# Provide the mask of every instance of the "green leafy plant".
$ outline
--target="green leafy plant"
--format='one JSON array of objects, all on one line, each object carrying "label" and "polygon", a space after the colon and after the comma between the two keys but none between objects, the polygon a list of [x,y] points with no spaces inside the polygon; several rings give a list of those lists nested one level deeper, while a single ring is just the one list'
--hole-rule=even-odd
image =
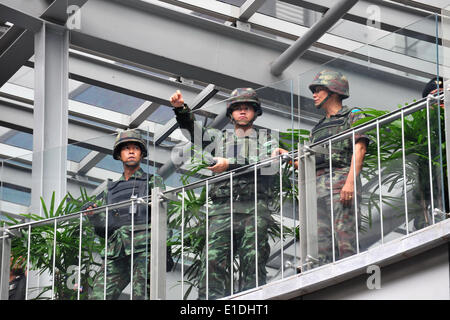
[{"label": "green leafy plant", "polygon": [[[54,280],[54,299],[61,300],[76,300],[78,296],[77,288],[73,285],[78,282],[78,278],[80,227],[80,215],[75,215],[66,219],[62,219],[57,223],[56,228],[53,222],[55,218],[60,218],[80,211],[83,204],[94,199],[96,197],[89,197],[84,189],[79,198],[74,198],[69,192],[56,207],[55,200],[55,193],[53,192],[49,208],[41,197],[43,216],[31,213],[21,215],[30,222],[44,222],[32,226],[30,235],[28,227],[19,229],[20,236],[12,238],[11,254],[14,258],[13,263],[18,263],[25,271],[29,249],[29,270],[36,270],[40,274],[48,273]],[[82,217],[81,248],[81,286],[80,299],[86,298],[97,270],[100,265],[97,261],[96,256],[104,247],[103,239],[96,237],[92,226]],[[50,299],[47,294],[52,292],[52,284],[39,288],[33,288],[38,291],[36,299]],[[22,222],[9,216],[8,226],[13,226]],[[53,219],[48,223],[44,223],[45,219]],[[30,237],[30,248],[28,248],[28,237]],[[56,236],[56,248],[53,242]]]},{"label": "green leafy plant", "polygon": [[[181,192],[177,192],[177,199],[169,201],[168,208],[169,229],[172,230],[172,235],[169,239],[167,244],[174,248],[172,255],[176,263],[181,263],[182,255],[189,261],[183,261],[187,266],[184,271],[184,282],[188,287],[184,295],[185,300],[193,290],[199,286],[199,280],[202,270],[202,255],[206,242],[206,187],[203,185],[195,189],[186,189],[184,197],[184,217],[182,216],[183,204],[183,196]],[[188,185],[191,181],[189,180],[201,170],[210,165],[203,160],[206,158],[200,156],[196,159],[203,159],[199,162],[193,163],[188,173],[181,176],[182,185]],[[281,228],[278,222],[269,229],[269,237],[274,241],[280,240],[281,234]],[[284,181],[283,199],[286,201],[293,194],[288,192],[288,181]],[[234,259],[234,272],[240,274],[241,270],[238,259]],[[285,237],[293,235],[294,231],[284,225],[283,229]],[[272,209],[275,213],[279,208],[279,202],[274,200]],[[285,164],[283,168],[284,173],[289,171],[290,164]],[[183,240],[181,236],[181,230],[183,226]],[[277,184],[278,190],[274,192],[279,192],[279,184]],[[209,206],[211,206],[211,199],[209,199]],[[278,207],[275,205],[278,202]]]},{"label": "green leafy plant", "polygon": [[[435,207],[443,207],[442,197],[436,195],[442,193],[442,178],[440,168],[446,171],[445,144],[442,136],[440,144],[439,134],[443,136],[443,131],[439,127],[439,121],[443,122],[443,112],[438,116],[438,108],[436,104],[430,108],[429,114],[430,128],[430,146],[428,142],[427,109],[422,109],[405,115],[402,122],[401,118],[379,126],[378,141],[376,128],[365,133],[371,141],[366,154],[362,174],[369,183],[365,186],[370,188],[363,198],[368,208],[368,225],[371,225],[373,210],[380,211],[379,194],[378,175],[379,171],[378,161],[381,165],[381,184],[386,190],[383,195],[383,204],[400,210],[404,204],[403,194],[410,193],[414,197],[414,201],[408,201],[408,210],[411,214],[410,217],[416,217],[417,227],[422,227],[424,223],[429,224],[430,214],[428,208],[431,196],[430,191],[430,184],[429,159],[431,159],[432,169],[432,177],[434,184],[434,197],[436,201]],[[367,116],[353,124],[357,126],[388,114],[390,112],[368,108],[361,111]],[[401,190],[401,196],[392,195],[393,190]],[[405,160],[405,170],[403,170],[403,156]],[[402,136],[402,126],[405,131]]]},{"label": "green leafy plant", "polygon": [[[422,109],[411,113],[405,113],[403,121],[404,134],[402,138],[402,120],[398,119],[379,126],[379,146],[377,142],[377,130],[371,130],[365,133],[371,141],[368,148],[361,173],[367,183],[363,186],[362,205],[368,207],[368,213],[360,216],[362,220],[360,231],[365,231],[372,226],[372,219],[374,212],[380,212],[380,205],[386,205],[395,209],[399,216],[403,216],[404,200],[403,193],[410,193],[415,199],[408,202],[408,211],[411,217],[415,217],[418,222],[417,228],[430,222],[429,206],[431,197],[430,192],[428,136],[427,121],[427,109]],[[439,121],[444,122],[444,112],[438,113],[439,109],[437,105],[432,105],[429,111],[431,150],[432,176],[434,188],[435,207],[443,207],[443,200],[441,196],[443,187],[441,181],[447,182],[440,172],[446,172],[445,145],[443,128],[439,128]],[[308,141],[309,131],[302,129],[289,130],[280,134],[280,145],[285,149],[290,150],[297,149],[297,142],[304,143]],[[387,115],[391,112],[370,108],[365,108],[360,112],[366,116],[352,125],[355,127]],[[382,178],[381,185],[386,191],[379,190],[378,179],[378,164],[379,160],[382,167]],[[405,180],[403,174],[403,147],[405,156]],[[383,204],[379,203],[379,192],[383,192]],[[401,191],[400,195],[394,193],[394,190]],[[378,146],[380,151],[378,158]],[[398,105],[399,109],[404,106]],[[297,195],[297,190],[293,193]]]}]

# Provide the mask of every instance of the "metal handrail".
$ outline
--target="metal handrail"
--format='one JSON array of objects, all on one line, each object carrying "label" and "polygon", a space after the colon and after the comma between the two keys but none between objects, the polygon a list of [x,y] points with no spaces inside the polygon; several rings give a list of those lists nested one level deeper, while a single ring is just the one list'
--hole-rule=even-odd
[{"label": "metal handrail", "polygon": [[[334,141],[344,139],[353,134],[352,132],[370,130],[383,123],[390,122],[408,114],[410,114],[427,107],[427,97],[426,97],[407,106],[400,108],[385,115],[378,117],[358,126],[346,130],[342,132],[307,146],[312,152],[314,147],[322,145],[328,141]],[[244,165],[238,168],[224,172],[214,176],[205,178],[198,181],[193,182],[186,185],[163,191],[161,195],[168,199],[166,196],[183,190],[192,189],[207,182],[219,181],[227,179],[231,175],[237,173],[241,173],[252,170],[256,167],[267,165],[275,161],[280,161],[280,158],[287,157],[293,158],[298,157],[298,150],[293,150],[286,153],[272,157],[250,164]],[[125,205],[130,204],[134,201],[146,201],[149,206],[152,203],[148,201],[151,196],[146,196],[136,199],[127,200],[111,205],[106,205],[86,210],[79,211],[68,215],[61,216],[9,226],[10,230],[23,228],[29,226],[36,226],[49,224],[55,220],[64,221],[69,220],[79,215],[84,212],[95,212],[105,210],[106,206],[110,209],[117,208]],[[443,99],[444,93],[435,94],[435,99]],[[299,157],[307,157],[306,153]]]},{"label": "metal handrail", "polygon": [[[428,97],[425,97],[409,105],[403,107],[381,116],[373,119],[365,123],[352,128],[347,129],[337,134],[309,145],[310,148],[316,146],[326,143],[324,142],[339,140],[347,138],[351,135],[353,131],[361,131],[370,130],[376,128],[377,123],[382,124],[396,120],[402,117],[402,111],[404,116],[411,114],[419,110],[423,109],[427,107],[427,103]],[[443,92],[438,96],[436,93],[435,99],[444,99],[444,94]]]},{"label": "metal handrail", "polygon": [[79,211],[67,215],[48,218],[37,221],[32,221],[20,224],[9,226],[7,229],[11,230],[24,228],[30,226],[38,226],[47,225],[54,222],[56,220],[61,222],[66,221],[79,216],[80,214],[89,212],[102,211],[106,209],[106,208],[110,209],[119,208],[131,203],[135,202],[140,203],[144,202],[151,205],[151,201],[149,202],[145,202],[151,196],[143,196],[145,197],[135,198],[119,202],[114,204],[109,204],[98,207],[93,208]]}]

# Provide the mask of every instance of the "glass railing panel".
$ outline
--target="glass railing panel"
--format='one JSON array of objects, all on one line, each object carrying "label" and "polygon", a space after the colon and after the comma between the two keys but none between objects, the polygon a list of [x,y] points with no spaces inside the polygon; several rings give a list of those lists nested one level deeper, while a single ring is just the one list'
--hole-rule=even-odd
[{"label": "glass railing panel", "polygon": [[3,209],[3,197],[4,199],[3,190],[4,181],[3,174],[3,165],[4,167],[3,159],[1,159],[0,164],[0,216],[3,222],[4,218]]},{"label": "glass railing panel", "polygon": [[[243,226],[236,213],[245,209],[245,203],[235,201],[237,197],[245,195],[239,195],[239,191],[235,182],[235,172],[230,175],[224,175],[216,180],[211,180],[209,191],[211,202],[211,207],[209,211],[210,218],[208,222],[209,228],[208,242],[210,245],[208,248],[208,299],[216,299],[231,295],[240,291],[241,275],[244,276],[240,267],[240,253],[242,253],[242,242],[243,230],[238,228]],[[254,206],[254,202],[248,207],[249,211]],[[251,201],[251,197],[247,197],[247,201]]]},{"label": "glass railing panel", "polygon": [[171,300],[189,300],[206,299],[205,279],[206,243],[206,189],[204,184],[196,187],[188,188],[179,188],[170,192],[165,192],[164,197],[167,208],[167,218],[168,222],[167,231],[167,252],[168,260],[166,266],[166,299]]},{"label": "glass railing panel", "polygon": [[[129,279],[125,286],[118,285],[121,289],[117,295],[108,292],[106,298],[135,299],[148,298],[148,271],[149,249],[148,204],[149,186],[159,185],[163,182],[146,175],[144,171],[154,172],[146,158],[141,160],[139,165],[143,171],[137,171],[126,181],[121,176],[125,169],[119,158],[110,161],[100,162],[113,153],[116,134],[100,137],[55,149],[45,150],[42,155],[36,154],[6,160],[8,164],[8,175],[16,177],[10,184],[13,191],[8,192],[7,201],[2,201],[3,206],[7,202],[8,213],[13,217],[24,214],[32,221],[51,217],[53,215],[62,216],[78,211],[92,201],[91,205],[102,206],[128,200],[133,193],[137,199],[123,208],[110,211],[109,226],[108,255],[111,261],[122,255],[132,261],[130,252],[136,252],[136,261],[123,270],[122,278]],[[31,159],[37,159],[47,166],[51,165],[51,159],[65,152],[61,148],[69,154],[67,162],[67,177],[66,194],[60,200],[54,191],[48,200],[36,189],[32,188],[31,181],[32,170]],[[82,225],[82,238],[88,242],[82,243],[82,250],[87,252],[89,259],[82,255],[82,274],[92,273],[89,268],[95,265],[98,269],[106,259],[104,254],[105,234],[105,226],[101,226],[105,218],[105,210],[102,211],[102,219],[93,223],[87,218]],[[29,284],[34,291],[27,299],[72,299],[73,297],[61,291],[53,296],[48,288],[52,285],[52,267],[45,264],[36,266],[30,262]],[[28,188],[32,189],[34,196],[39,198],[38,211],[28,206],[33,203],[17,203],[18,193]],[[94,283],[93,278],[81,283],[82,290],[77,299],[90,298]],[[43,184],[46,188],[44,193],[49,193],[52,185],[56,186],[59,180],[50,173],[42,178]],[[72,223],[65,222],[57,226],[57,235],[73,231]],[[57,270],[56,276],[71,273],[74,269],[66,270],[72,265],[65,265]],[[30,246],[30,253],[36,252],[35,246],[39,244],[39,236]],[[72,284],[61,284],[59,280],[54,283],[64,291]],[[140,132],[143,143],[147,144],[148,133]],[[134,159],[129,159],[127,166],[136,168],[138,163],[131,163]],[[65,259],[59,254],[56,258],[56,263],[60,263],[59,259]],[[45,256],[45,263],[50,263],[50,257]],[[77,246],[77,242],[62,246]],[[46,229],[44,234],[54,232]],[[91,266],[84,266],[90,262]],[[50,248],[47,254],[51,255]]]},{"label": "glass railing panel", "polygon": [[[217,101],[215,96],[203,108],[183,111],[184,115],[180,116],[182,137],[178,129],[159,145],[168,149],[172,141],[170,152],[171,171],[166,164],[157,170],[164,178],[168,188],[184,186],[202,179],[213,179],[208,182],[209,201],[208,206],[209,222],[207,232],[209,241],[213,243],[225,240],[217,237],[222,233],[227,235],[226,242],[218,246],[210,244],[211,253],[206,260],[206,249],[198,250],[191,254],[191,260],[198,255],[199,266],[205,266],[195,279],[189,279],[190,283],[196,283],[187,298],[191,299],[193,294],[197,294],[199,299],[216,299],[257,287],[255,268],[246,270],[238,266],[247,265],[244,260],[245,240],[251,230],[232,228],[231,219],[255,218],[255,169],[248,166],[278,155],[280,146],[287,155],[295,150],[298,139],[297,117],[294,113],[292,89],[292,81],[288,80],[257,89],[238,89],[239,96]],[[266,169],[257,168],[258,193],[262,192],[258,201],[266,203],[261,208],[261,215],[270,202],[272,212],[267,217],[273,219],[272,214],[282,224],[280,217],[282,211],[293,228],[296,217],[296,200],[292,190],[295,180],[292,163],[288,166],[283,162],[281,179],[283,184],[284,210],[279,209],[280,197],[280,167],[278,161],[272,171],[267,174]],[[261,249],[259,286],[266,283],[270,276],[280,278],[284,272],[280,266],[281,245],[278,232],[274,238],[264,240],[266,253]],[[231,111],[227,116],[227,109],[231,104],[237,102],[249,104],[256,116],[230,119]],[[205,267],[207,260],[210,267],[218,264],[210,260],[214,257],[224,259],[222,269],[215,271]],[[291,245],[289,263],[295,264],[295,245]],[[270,258],[277,267],[270,271],[265,270]],[[231,184],[225,172],[231,172],[236,177]],[[186,216],[194,209],[185,206]],[[195,189],[194,194],[200,195],[206,192]],[[177,137],[181,140],[174,146],[173,139]],[[260,106],[252,108],[252,104],[259,101]],[[181,92],[183,99],[191,94]],[[207,116],[198,122],[198,115]],[[206,182],[201,181],[203,191],[206,187]],[[270,185],[263,179],[271,177]],[[264,190],[272,192],[270,196],[263,193]],[[247,169],[245,174],[238,171],[243,168]],[[208,119],[208,115],[215,115],[213,119]],[[247,280],[241,274],[245,271]],[[235,189],[233,199],[230,194]],[[221,92],[216,97],[224,96]],[[230,246],[233,238],[234,245]],[[256,254],[251,250],[250,255]],[[287,243],[291,240],[286,237]]]},{"label": "glass railing panel", "polygon": [[[136,200],[121,202],[114,205],[102,206],[96,209],[91,207],[79,212],[81,204],[77,201],[68,201],[66,206],[61,207],[54,212],[50,211],[48,215],[56,218],[45,219],[29,216],[33,223],[10,227],[17,235],[12,242],[12,254],[23,258],[28,276],[27,299],[83,300],[144,299],[149,296],[148,271],[148,261],[149,232],[146,224],[139,223],[140,203]],[[136,209],[135,222],[124,226],[117,226],[118,219],[123,219],[119,212],[126,211],[128,217]]]},{"label": "glass railing panel", "polygon": [[[371,247],[387,242],[428,226],[445,217],[446,193],[445,178],[444,118],[436,95],[427,99],[430,90],[426,92],[433,80],[438,78],[437,72],[440,59],[440,49],[436,44],[436,33],[435,16],[430,16],[368,45],[333,60],[301,75],[299,79],[300,114],[311,115],[317,118],[315,128],[305,121],[299,126],[312,132],[313,140],[307,143],[321,150],[312,152],[316,163],[308,167],[311,172],[300,180],[305,184],[311,181],[311,174],[316,176],[316,183],[317,197],[324,197],[323,201],[317,198],[315,204],[309,203],[310,207],[317,211],[317,227],[310,226],[305,231],[312,242],[303,247],[306,268],[314,263],[316,251],[320,257],[322,237],[327,245],[327,263],[339,260],[347,256],[364,251]],[[358,156],[358,141],[362,135],[365,141],[364,155],[356,169],[350,165]],[[345,202],[350,195],[353,208],[351,216],[338,217]],[[415,43],[415,51],[401,50],[393,44],[400,42]],[[319,168],[322,156],[319,151],[331,154],[332,161],[326,160],[325,168]],[[350,244],[344,247],[351,248],[348,254],[341,252],[341,238],[346,238]],[[346,157],[342,180],[337,177],[341,166],[336,162]],[[314,144],[322,132],[324,140],[320,147]],[[331,175],[336,181],[332,192],[329,186]],[[353,179],[352,193],[348,186],[347,179]],[[329,222],[322,231],[321,220]],[[320,218],[320,212],[326,212],[327,219]],[[340,223],[352,236],[340,230]],[[321,193],[319,188],[327,183],[327,188]],[[327,209],[321,209],[327,198],[328,202]],[[338,101],[333,92],[344,98]],[[347,116],[342,116],[343,110],[349,111]],[[340,106],[333,112],[331,106]],[[365,85],[370,77],[370,86]],[[344,119],[348,125],[340,124]],[[304,158],[312,158],[311,153]]]},{"label": "glass railing panel", "polygon": [[[442,44],[439,49],[443,57],[443,59],[439,61],[439,76],[442,77],[443,83],[443,88],[448,87],[449,70],[448,66],[450,65],[449,45],[450,33],[449,35],[450,27],[449,29],[450,17],[450,6],[447,6],[442,9],[441,22],[439,25],[439,35],[442,39]],[[444,194],[445,218],[450,218],[450,208],[448,189],[449,179],[447,161],[449,151],[447,147],[442,155],[443,165],[443,180],[444,188],[443,186]],[[437,108],[439,111],[441,119],[441,132],[444,130],[445,134],[441,133],[441,142],[445,143],[449,138],[449,124],[448,117],[445,112],[441,112],[442,109]],[[444,94],[439,102],[440,106],[444,105],[444,110],[447,109],[450,101],[449,92],[448,90],[443,90]]]},{"label": "glass railing panel", "polygon": [[146,199],[143,203],[139,200],[122,202],[122,205],[114,204],[109,205],[92,216],[88,218],[95,228],[95,233],[103,244],[100,252],[101,262],[98,272],[92,283],[89,299],[94,300],[138,300],[149,299],[149,272],[150,232],[147,224],[142,222],[142,214],[146,220]]},{"label": "glass railing panel", "polygon": [[[396,122],[382,125],[392,132],[396,132],[393,126],[398,125],[403,129],[402,148],[403,166],[403,185],[404,211],[408,221],[403,228],[404,232],[408,233],[433,224],[437,216],[439,221],[444,218],[446,210],[445,206],[448,190],[446,186],[446,179],[445,134],[445,129],[443,107],[443,97],[435,94],[438,87],[443,88],[445,64],[443,57],[441,17],[437,15],[431,15],[414,23],[371,44],[369,49],[370,53],[380,48],[387,51],[386,56],[390,56],[390,52],[397,54],[401,54],[403,62],[397,64],[402,67],[409,67],[415,65],[414,71],[407,73],[397,72],[397,74],[423,82],[422,86],[417,89],[418,93],[413,97],[399,103],[397,107],[404,107],[405,111]],[[394,137],[393,133],[384,134],[384,140],[392,146],[392,142],[387,142]],[[423,81],[419,74],[425,70],[429,75]],[[417,101],[423,105],[416,110],[413,104]],[[384,170],[388,176],[390,170]],[[442,108],[436,107],[442,103]],[[382,153],[386,150],[381,147]],[[428,95],[433,94],[434,98]],[[390,180],[392,186],[393,180]]]},{"label": "glass railing panel", "polygon": [[[441,46],[441,32],[440,28],[441,16],[433,14],[411,23],[396,31],[388,34],[368,44],[373,49],[377,48],[385,50],[393,53],[397,53],[403,56],[417,59],[435,64],[443,63],[443,56],[442,50],[438,50],[439,46]],[[377,52],[375,49],[373,53]]]}]

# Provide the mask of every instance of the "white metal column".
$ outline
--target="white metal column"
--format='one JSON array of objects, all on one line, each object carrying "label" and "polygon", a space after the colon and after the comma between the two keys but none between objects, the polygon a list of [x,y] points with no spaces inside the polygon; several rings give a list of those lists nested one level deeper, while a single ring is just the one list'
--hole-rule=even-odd
[{"label": "white metal column", "polygon": [[9,296],[9,278],[10,262],[11,242],[10,238],[6,237],[7,233],[5,232],[3,228],[0,228],[0,285],[0,300],[8,300]]},{"label": "white metal column", "polygon": [[[445,137],[441,137],[447,141],[450,141],[450,80],[450,69],[446,66],[449,66],[450,60],[450,5],[442,9],[441,27],[442,31],[442,44],[443,58],[442,65],[439,66],[439,76],[442,76],[444,81],[444,104],[445,108],[444,112],[445,124],[444,122],[445,130]],[[447,182],[450,187],[450,169],[447,165]],[[446,155],[447,163],[450,158],[450,149],[446,147]],[[450,212],[450,208],[445,208],[446,212]],[[450,191],[446,196],[450,198]]]},{"label": "white metal column", "polygon": [[167,202],[162,201],[161,190],[159,187],[152,189],[151,196],[151,246],[150,285],[150,300],[166,300],[166,270],[167,248],[166,244],[167,238]]},{"label": "white metal column", "polygon": [[33,213],[41,213],[40,197],[42,196],[45,202],[49,203],[53,192],[55,192],[55,200],[58,204],[66,193],[66,168],[67,154],[66,147],[67,143],[68,113],[68,57],[69,37],[67,29],[44,23],[39,31],[35,32],[35,80],[34,103],[33,136],[32,183],[32,199],[31,204]]}]

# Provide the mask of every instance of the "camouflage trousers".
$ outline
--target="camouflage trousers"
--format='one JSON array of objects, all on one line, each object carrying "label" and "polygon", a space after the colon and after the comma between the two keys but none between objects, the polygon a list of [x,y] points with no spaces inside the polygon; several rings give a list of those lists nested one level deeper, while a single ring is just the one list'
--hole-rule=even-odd
[{"label": "camouflage trousers", "polygon": [[[116,300],[131,281],[131,231],[129,227],[123,227],[114,232],[108,242],[108,249],[106,263],[106,300]],[[133,300],[138,300],[149,299],[150,269],[150,235],[146,231],[144,225],[137,225],[134,234],[133,271]],[[101,268],[94,281],[93,289],[89,299],[98,300],[104,300],[105,278],[105,259]]]},{"label": "camouflage trousers", "polygon": [[[130,282],[131,278],[130,265],[131,267],[131,255],[127,255],[115,259],[107,260],[106,271],[106,300],[117,300],[122,292]],[[133,265],[133,300],[138,300],[149,299],[149,290],[150,272],[149,274],[150,256],[148,253],[143,252],[134,254]],[[104,293],[105,279],[104,264],[95,280],[93,290],[90,295],[90,299],[95,300],[101,300],[105,299]]]},{"label": "camouflage trousers", "polygon": [[[199,299],[206,299],[206,292],[208,289],[208,299],[218,299],[232,294],[231,289],[231,279],[233,279],[233,293],[253,288],[266,283],[266,277],[267,273],[266,266],[270,252],[270,247],[268,243],[268,230],[273,221],[270,215],[258,210],[257,227],[257,249],[255,243],[255,215],[251,213],[233,213],[233,245],[231,248],[231,217],[230,213],[211,216],[209,222],[208,253],[204,250],[202,254],[201,262],[202,266],[199,282]],[[233,250],[234,265],[233,272],[233,277],[231,277],[231,250]],[[258,267],[258,283],[256,283],[256,263]],[[208,263],[206,263],[206,257],[208,254]],[[236,284],[236,274],[238,280]],[[236,265],[239,266],[236,271]]]},{"label": "camouflage trousers", "polygon": [[334,235],[332,232],[332,228],[331,221],[332,217],[331,212],[331,201],[330,196],[318,198],[317,205],[318,239],[318,252],[319,264],[321,265],[329,263],[333,261],[333,237],[334,239],[334,248],[335,260],[341,259],[347,257],[356,253],[356,233],[355,216],[354,203],[345,205],[340,202],[340,194],[333,194],[333,221]]},{"label": "camouflage trousers", "polygon": [[[317,212],[318,234],[318,253],[319,265],[327,264],[333,261],[333,240],[334,242],[334,254],[335,260],[341,259],[347,257],[356,253],[356,241],[355,202],[341,203],[340,198],[340,192],[346,181],[348,172],[348,169],[333,169],[333,182],[332,187],[333,195],[331,199],[330,194],[330,179],[329,170],[322,170],[317,172]],[[361,188],[361,183],[358,176],[356,185],[357,195],[357,204],[361,203],[361,198],[360,194]],[[331,211],[331,205],[333,205],[333,215]],[[332,226],[332,217],[333,219],[333,229]]]}]

